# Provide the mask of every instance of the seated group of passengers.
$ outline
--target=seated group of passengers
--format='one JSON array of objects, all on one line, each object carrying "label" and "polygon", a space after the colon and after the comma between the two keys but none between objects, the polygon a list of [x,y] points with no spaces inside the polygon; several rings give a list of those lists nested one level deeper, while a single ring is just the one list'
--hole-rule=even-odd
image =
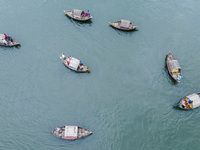
[{"label": "seated group of passengers", "polygon": [[189,105],[193,103],[194,102],[189,99],[188,98],[188,102],[186,98],[183,102],[182,100],[182,107],[188,109],[189,109],[192,107]]},{"label": "seated group of passengers", "polygon": [[81,60],[78,66],[77,70],[83,70],[84,67],[82,62]]},{"label": "seated group of passengers", "polygon": [[2,42],[6,45],[8,45],[9,42],[13,42],[13,39],[5,34],[4,33],[5,38],[1,40],[3,41]]},{"label": "seated group of passengers", "polygon": [[83,11],[81,15],[84,17],[90,16],[89,10],[86,12]]}]

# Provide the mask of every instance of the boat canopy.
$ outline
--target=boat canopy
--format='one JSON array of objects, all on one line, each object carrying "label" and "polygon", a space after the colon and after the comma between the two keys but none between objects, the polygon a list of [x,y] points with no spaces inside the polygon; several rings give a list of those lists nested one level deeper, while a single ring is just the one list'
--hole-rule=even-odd
[{"label": "boat canopy", "polygon": [[173,60],[168,63],[168,64],[171,71],[172,72],[178,72],[179,68],[180,70],[181,68],[177,60]]},{"label": "boat canopy", "polygon": [[193,108],[195,108],[199,106],[200,106],[200,96],[198,94],[194,93],[194,94],[187,96],[188,100],[191,100],[193,105]]},{"label": "boat canopy", "polygon": [[80,63],[80,60],[76,59],[77,58],[72,57],[70,61],[70,62],[69,66],[75,69],[77,69]]},{"label": "boat canopy", "polygon": [[128,29],[130,25],[130,21],[126,20],[121,20],[120,27],[125,28],[127,28]]},{"label": "boat canopy", "polygon": [[80,18],[83,12],[82,10],[75,9],[74,8],[72,12],[73,14],[73,15]]},{"label": "boat canopy", "polygon": [[0,43],[4,43],[3,40],[5,39],[5,35],[4,34],[0,34]]},{"label": "boat canopy", "polygon": [[5,35],[4,34],[0,34],[0,40],[5,39]]},{"label": "boat canopy", "polygon": [[78,127],[76,126],[65,126],[65,137],[76,137],[77,139],[78,131]]}]

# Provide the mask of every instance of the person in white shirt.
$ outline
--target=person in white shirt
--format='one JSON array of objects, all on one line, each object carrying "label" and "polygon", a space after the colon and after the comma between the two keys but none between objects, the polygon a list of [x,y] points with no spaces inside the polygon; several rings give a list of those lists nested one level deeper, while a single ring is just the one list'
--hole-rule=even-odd
[{"label": "person in white shirt", "polygon": [[62,55],[63,60],[67,59],[66,58],[66,56],[63,52]]},{"label": "person in white shirt", "polygon": [[2,42],[6,45],[8,45],[8,42],[4,39],[2,39]]}]

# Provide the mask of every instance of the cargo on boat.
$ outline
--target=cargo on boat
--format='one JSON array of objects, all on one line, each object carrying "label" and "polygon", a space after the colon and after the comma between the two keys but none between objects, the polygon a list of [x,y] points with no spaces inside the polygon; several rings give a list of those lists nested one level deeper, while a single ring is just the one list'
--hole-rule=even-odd
[{"label": "cargo on boat", "polygon": [[73,140],[83,138],[92,134],[92,132],[84,128],[77,126],[65,126],[61,127],[58,127],[52,131],[53,134],[60,138],[68,140]]},{"label": "cargo on boat", "polygon": [[178,103],[178,107],[185,110],[188,110],[196,108],[200,106],[200,93],[195,93],[191,94],[185,97]]},{"label": "cargo on boat", "polygon": [[65,14],[69,17],[79,21],[86,21],[92,18],[92,17],[89,12],[89,10],[86,12],[85,12],[82,10],[76,9],[71,10],[73,11],[64,11]]},{"label": "cargo on boat", "polygon": [[166,63],[168,71],[171,76],[175,81],[180,82],[180,81],[182,77],[182,70],[180,66],[178,61],[176,59],[171,53],[170,50],[169,52],[166,59]]},{"label": "cargo on boat", "polygon": [[3,46],[7,46],[7,47],[11,46],[15,46],[20,45],[16,40],[9,36],[5,34],[0,34],[0,45]]},{"label": "cargo on boat", "polygon": [[83,72],[90,72],[90,68],[88,67],[81,61],[75,58],[70,56],[71,57],[66,57],[66,56],[63,52],[62,57],[60,57],[60,58],[65,66],[70,69],[74,71],[82,73]]},{"label": "cargo on boat", "polygon": [[110,22],[109,23],[110,25],[115,28],[122,30],[128,31],[136,29],[136,28],[139,26],[135,25],[128,20],[120,20],[122,21]]}]

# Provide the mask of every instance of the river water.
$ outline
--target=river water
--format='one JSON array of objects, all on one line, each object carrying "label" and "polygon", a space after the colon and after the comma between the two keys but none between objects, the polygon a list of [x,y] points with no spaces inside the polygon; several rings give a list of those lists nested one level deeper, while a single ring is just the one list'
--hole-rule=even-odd
[{"label": "river water", "polygon": [[[198,150],[200,145],[199,141],[200,129],[200,109],[189,111],[184,111],[172,108],[180,99],[189,94],[199,92],[200,53],[199,48],[200,1],[194,0],[187,1],[177,0],[162,1],[158,0],[86,0],[28,0],[0,0],[0,33],[6,33],[18,41],[22,46],[12,48],[6,47],[0,47],[0,66],[1,70],[0,77],[0,150],[7,150],[136,150],[169,150],[173,149],[182,150]],[[50,133],[56,126],[77,125],[91,130],[93,134],[86,138],[74,141],[68,141],[57,138]],[[91,73],[78,74],[64,67],[59,57],[63,52],[82,60],[85,64],[91,68]],[[165,64],[165,57],[170,50],[178,60],[183,70],[183,78],[180,83],[174,83],[167,72]],[[93,17],[90,23],[82,23],[72,20],[65,16],[63,10],[71,10],[75,8],[89,11]],[[127,19],[138,25],[138,30],[133,32],[124,32],[111,28],[107,22],[122,20]]]}]

